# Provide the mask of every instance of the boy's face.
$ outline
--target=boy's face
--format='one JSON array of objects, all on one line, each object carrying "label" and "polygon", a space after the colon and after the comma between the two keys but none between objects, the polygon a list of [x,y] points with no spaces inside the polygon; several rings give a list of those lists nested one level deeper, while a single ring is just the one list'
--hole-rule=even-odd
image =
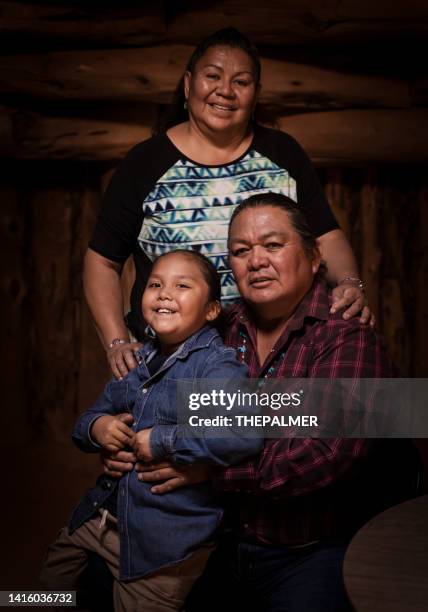
[{"label": "boy's face", "polygon": [[156,334],[164,351],[171,352],[187,338],[204,326],[206,322],[214,320],[218,314],[220,306],[217,302],[209,300],[209,289],[207,283],[197,262],[184,254],[176,254],[172,253],[163,257],[154,265],[142,298],[142,310],[145,321],[149,324]]}]

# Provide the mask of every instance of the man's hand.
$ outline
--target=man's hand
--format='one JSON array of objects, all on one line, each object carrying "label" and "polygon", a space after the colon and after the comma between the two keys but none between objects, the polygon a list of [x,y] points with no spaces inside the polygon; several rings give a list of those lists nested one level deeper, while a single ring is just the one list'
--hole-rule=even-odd
[{"label": "man's hand", "polygon": [[127,446],[132,446],[133,441],[136,433],[129,427],[133,422],[133,415],[124,413],[116,416],[106,415],[102,416],[96,419],[91,428],[90,434],[93,439],[106,450],[115,452],[120,450]]},{"label": "man's hand", "polygon": [[185,486],[193,485],[199,483],[209,480],[211,476],[211,467],[206,464],[197,464],[185,466],[179,466],[168,461],[156,463],[147,463],[137,462],[135,468],[138,473],[138,479],[143,482],[156,483],[161,483],[151,487],[151,492],[155,494],[163,494]]},{"label": "man's hand", "polygon": [[149,462],[153,459],[150,446],[150,440],[151,428],[143,429],[136,433],[132,445],[132,447],[136,456],[138,460],[145,462]]},{"label": "man's hand", "polygon": [[101,454],[101,461],[103,465],[104,473],[110,477],[119,478],[128,472],[133,470],[137,459],[134,453],[121,450],[122,451],[115,452],[103,450]]}]

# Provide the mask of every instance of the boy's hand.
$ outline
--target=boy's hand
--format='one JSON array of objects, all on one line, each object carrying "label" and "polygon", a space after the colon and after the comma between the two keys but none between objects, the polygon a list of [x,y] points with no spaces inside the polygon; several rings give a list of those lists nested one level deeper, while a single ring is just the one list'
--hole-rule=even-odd
[{"label": "boy's hand", "polygon": [[136,433],[133,442],[132,447],[137,457],[141,461],[151,461],[153,457],[152,457],[150,445],[150,440],[151,428],[147,429],[143,429]]},{"label": "boy's hand", "polygon": [[113,452],[118,451],[127,446],[132,446],[134,441],[135,433],[128,425],[132,424],[134,420],[132,415],[127,413],[116,416],[106,415],[98,418],[92,425],[90,433],[93,439],[105,449]]}]

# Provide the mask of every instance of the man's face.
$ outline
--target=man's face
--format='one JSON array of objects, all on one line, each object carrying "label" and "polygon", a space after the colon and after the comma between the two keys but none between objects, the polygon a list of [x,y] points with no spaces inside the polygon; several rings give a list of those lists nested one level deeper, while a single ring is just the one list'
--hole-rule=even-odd
[{"label": "man's face", "polygon": [[229,258],[231,267],[241,295],[256,311],[263,318],[272,318],[290,316],[304,296],[309,290],[320,264],[320,257],[316,248],[313,253],[307,253],[304,249],[300,237],[293,227],[287,212],[276,207],[268,206],[246,209],[236,217],[230,229],[229,242]]}]

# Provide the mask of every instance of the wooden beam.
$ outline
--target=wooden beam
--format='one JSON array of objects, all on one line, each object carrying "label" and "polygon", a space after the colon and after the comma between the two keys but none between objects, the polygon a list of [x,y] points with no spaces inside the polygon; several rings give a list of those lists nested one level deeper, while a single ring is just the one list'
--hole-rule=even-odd
[{"label": "wooden beam", "polygon": [[319,113],[311,113],[280,118],[278,122],[279,127],[297,139],[317,164],[357,164],[371,162],[398,162],[402,163],[423,162],[428,160],[428,109],[392,110],[376,110],[350,110]]},{"label": "wooden beam", "polygon": [[[428,110],[424,109],[406,110],[357,110],[309,113],[284,117],[278,120],[278,127],[296,138],[316,163],[328,165],[339,164],[360,164],[370,162],[423,162],[428,160]],[[11,157],[34,158],[70,158],[86,160],[113,160],[121,158],[132,146],[151,135],[154,122],[149,120],[143,124],[127,124],[115,121],[68,118],[44,117],[38,114],[15,112],[0,108],[0,132],[3,136],[0,147],[0,154]]]},{"label": "wooden beam", "polygon": [[[157,103],[169,102],[192,51],[192,46],[176,45],[138,49],[57,52],[35,55],[8,56],[0,58],[0,93],[16,94],[54,100],[112,100],[145,101]],[[398,80],[379,77],[355,75],[277,60],[262,59],[262,85],[261,102],[269,104],[287,104],[300,106],[316,102],[326,107],[353,107],[358,106],[405,107],[409,105],[408,83]]]},{"label": "wooden beam", "polygon": [[198,2],[187,3],[184,10],[179,13],[168,28],[168,39],[179,42],[197,42],[217,29],[229,26],[234,26],[244,31],[257,44],[264,43],[277,45],[289,45],[302,44],[358,41],[388,38],[392,35],[424,33],[428,32],[428,6],[426,2],[419,0],[392,3],[387,0],[379,0],[379,2],[351,0],[340,2],[336,0],[296,0],[292,1],[272,0],[248,2],[247,0],[220,0],[207,7],[202,3]]},{"label": "wooden beam", "polygon": [[108,160],[121,159],[134,144],[150,137],[152,133],[151,127],[154,123],[154,117],[146,116],[147,123],[130,125],[125,123],[73,118],[48,118],[35,113],[14,112],[0,109],[0,154],[7,156],[27,158],[64,158],[86,160]]},{"label": "wooden beam", "polygon": [[105,43],[126,46],[142,45],[159,41],[165,35],[166,29],[165,12],[162,1],[147,2],[136,7],[124,7],[118,4],[113,8],[104,5],[92,6],[88,8],[68,2],[36,5],[18,2],[0,1],[0,32],[7,35],[40,37],[46,41],[50,39],[61,40],[64,45],[67,41],[86,42],[92,46]]},{"label": "wooden beam", "polygon": [[349,42],[350,38],[360,42],[364,39],[402,34],[406,32],[423,33],[428,30],[428,10],[426,2],[419,0],[392,3],[386,0],[371,1],[303,0],[286,1],[278,0],[266,0],[262,3],[257,0],[222,0],[210,3],[192,2],[182,3],[167,28],[167,13],[163,2],[128,3],[124,2],[114,7],[96,5],[85,7],[80,2],[78,6],[69,1],[50,3],[29,4],[9,1],[0,1],[0,33],[23,37],[29,35],[40,38],[94,44],[133,46],[151,43],[162,40],[166,35],[171,42],[198,43],[201,39],[218,29],[232,25],[245,31],[255,43],[285,45],[326,42]]}]

